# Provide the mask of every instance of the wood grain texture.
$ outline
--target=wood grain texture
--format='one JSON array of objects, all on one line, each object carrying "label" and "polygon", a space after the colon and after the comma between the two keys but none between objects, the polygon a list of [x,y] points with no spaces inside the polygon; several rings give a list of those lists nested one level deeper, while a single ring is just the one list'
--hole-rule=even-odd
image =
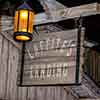
[{"label": "wood grain texture", "polygon": [[27,88],[25,87],[18,87],[18,89],[17,100],[27,100]]},{"label": "wood grain texture", "polygon": [[[4,96],[4,94],[2,90],[2,62],[1,64],[2,60],[0,58],[0,98],[3,98]],[[1,55],[2,57],[2,49],[3,43],[2,45],[3,41],[3,38],[0,34],[0,56],[2,59]]]},{"label": "wood grain texture", "polygon": [[6,86],[7,73],[8,61],[8,41],[5,39],[3,39],[2,44],[1,58],[0,70],[1,72],[0,75],[1,73],[0,77],[1,75],[1,81],[0,79],[1,86],[1,90],[3,94],[3,96],[2,94],[3,98],[5,98]]},{"label": "wood grain texture", "polygon": [[7,100],[66,100],[66,92],[60,87],[18,87],[16,84],[17,77],[17,73],[19,65],[18,66],[19,55],[20,49],[12,42],[14,41],[9,41],[9,39],[4,36],[5,35],[0,34],[0,99]]},{"label": "wood grain texture", "polygon": [[17,71],[18,57],[18,52],[16,48],[11,44],[9,44],[9,57],[8,70],[8,74],[7,87],[7,96],[10,100],[14,100],[16,97],[17,88],[16,85],[17,75]]},{"label": "wood grain texture", "polygon": [[[36,20],[34,21],[34,25],[37,25],[45,23],[53,22],[58,20],[62,20],[70,18],[79,17],[81,15],[85,16],[85,15],[89,13],[93,13],[99,11],[100,7],[100,5],[96,3],[90,3],[92,4],[87,4],[79,6],[73,7],[67,8],[69,7],[67,7],[63,9],[55,9],[54,11],[54,9],[50,11],[52,17],[48,19],[47,17],[49,17],[44,13],[40,13],[35,16]],[[2,23],[0,24],[4,25],[2,27],[2,31],[7,31],[5,30],[13,29],[13,17],[7,17],[5,15],[3,19],[2,17]]]},{"label": "wood grain texture", "polygon": [[29,87],[28,90],[28,100],[36,100],[37,92],[36,91],[36,87]]}]

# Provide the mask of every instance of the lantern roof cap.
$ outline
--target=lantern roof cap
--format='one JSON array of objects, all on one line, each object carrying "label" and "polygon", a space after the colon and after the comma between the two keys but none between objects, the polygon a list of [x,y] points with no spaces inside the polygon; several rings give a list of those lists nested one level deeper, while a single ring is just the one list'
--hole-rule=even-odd
[{"label": "lantern roof cap", "polygon": [[25,1],[22,5],[17,8],[17,10],[23,9],[32,10],[32,9]]}]

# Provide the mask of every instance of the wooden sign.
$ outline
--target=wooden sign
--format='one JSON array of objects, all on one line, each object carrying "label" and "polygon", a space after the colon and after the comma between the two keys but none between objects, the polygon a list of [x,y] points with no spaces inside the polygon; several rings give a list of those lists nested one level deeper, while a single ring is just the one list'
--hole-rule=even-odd
[{"label": "wooden sign", "polygon": [[[62,85],[75,84],[79,84],[80,82],[80,76],[81,78],[80,71],[80,64],[76,64],[81,62],[77,62],[77,60],[78,56],[80,60],[80,56],[77,55],[78,52],[77,51],[78,49],[82,49],[77,47],[78,45],[78,34],[77,29],[74,30],[68,31],[64,31],[52,33],[42,33],[37,36],[34,37],[33,41],[26,44],[25,50],[24,61],[23,76],[21,81],[22,81],[21,85],[24,86],[29,86],[40,85],[38,86],[45,85]],[[20,80],[18,77],[19,81],[17,82],[20,82]],[[22,73],[18,75],[20,76]],[[80,40],[81,42],[81,39]]]}]

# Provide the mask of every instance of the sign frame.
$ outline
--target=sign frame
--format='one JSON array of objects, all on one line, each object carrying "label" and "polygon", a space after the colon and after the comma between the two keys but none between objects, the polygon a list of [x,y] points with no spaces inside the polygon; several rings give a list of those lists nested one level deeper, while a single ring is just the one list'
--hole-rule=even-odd
[{"label": "sign frame", "polygon": [[44,84],[40,85],[42,84],[29,85],[24,85],[23,82],[23,75],[24,65],[25,61],[24,63],[25,59],[24,61],[25,54],[25,50],[26,42],[23,42],[22,49],[22,53],[21,58],[22,56],[21,61],[21,65],[19,70],[19,74],[18,75],[20,76],[17,76],[17,85],[22,87],[26,87],[27,86],[27,87],[38,86],[65,86],[76,85],[80,85],[81,84],[79,74],[80,76],[80,59],[81,45],[81,39],[82,33],[81,35],[82,27],[81,25],[78,26],[77,35],[77,41],[76,54],[76,68],[75,79],[75,83],[71,83],[61,84],[57,83],[59,84]]}]

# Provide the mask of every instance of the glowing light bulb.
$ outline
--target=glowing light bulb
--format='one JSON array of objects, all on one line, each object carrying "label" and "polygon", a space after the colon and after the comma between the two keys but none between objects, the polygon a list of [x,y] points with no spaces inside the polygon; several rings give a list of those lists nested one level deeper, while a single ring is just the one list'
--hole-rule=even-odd
[{"label": "glowing light bulb", "polygon": [[23,10],[21,12],[21,17],[23,18],[27,18],[28,16],[28,12]]}]

